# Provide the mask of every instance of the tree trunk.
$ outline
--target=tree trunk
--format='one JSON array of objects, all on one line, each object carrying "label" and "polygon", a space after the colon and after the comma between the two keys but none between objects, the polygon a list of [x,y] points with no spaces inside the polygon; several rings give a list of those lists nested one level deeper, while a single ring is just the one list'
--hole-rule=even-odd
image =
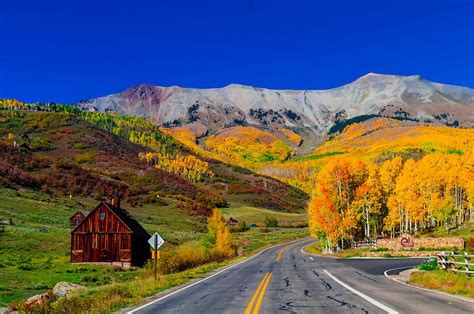
[{"label": "tree trunk", "polygon": [[368,208],[365,208],[366,220],[366,238],[369,238],[370,236],[370,230],[369,217],[369,213]]}]

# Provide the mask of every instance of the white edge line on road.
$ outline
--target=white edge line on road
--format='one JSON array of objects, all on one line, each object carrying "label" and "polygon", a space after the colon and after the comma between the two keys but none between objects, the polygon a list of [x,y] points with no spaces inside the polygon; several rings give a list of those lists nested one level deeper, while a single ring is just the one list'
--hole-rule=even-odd
[{"label": "white edge line on road", "polygon": [[384,272],[385,277],[389,279],[404,285],[421,290],[429,292],[434,293],[440,294],[445,296],[454,298],[462,300],[467,302],[474,303],[474,299],[467,298],[455,295],[440,291],[421,287],[409,284],[392,277],[388,274],[388,272],[401,269],[407,269],[412,268],[417,265],[413,265],[413,266],[402,267],[389,269]]},{"label": "white edge line on road", "polygon": [[198,281],[188,285],[178,290],[172,292],[162,297],[149,302],[139,307],[130,310],[125,313],[132,314],[136,312],[153,304],[163,300],[171,296],[181,292],[196,285],[201,283],[214,277],[228,270],[238,266],[255,258],[266,251],[279,246],[286,245],[296,242],[301,241],[308,240],[308,238],[303,239],[299,239],[285,243],[280,244],[267,248],[248,258],[244,260],[223,269],[213,274]]},{"label": "white edge line on road", "polygon": [[381,303],[370,297],[355,289],[351,287],[334,276],[326,270],[323,271],[335,281],[347,289],[371,303],[379,308],[380,308],[388,313],[393,314],[399,313],[395,310]]}]

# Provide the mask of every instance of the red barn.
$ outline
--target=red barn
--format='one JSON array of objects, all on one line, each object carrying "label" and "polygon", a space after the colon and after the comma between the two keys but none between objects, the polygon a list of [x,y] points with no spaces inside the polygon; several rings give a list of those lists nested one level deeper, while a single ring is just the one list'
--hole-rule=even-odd
[{"label": "red barn", "polygon": [[78,211],[73,215],[71,216],[69,220],[70,228],[74,228],[82,222],[86,216],[91,212],[87,211]]},{"label": "red barn", "polygon": [[102,202],[73,229],[71,239],[71,263],[106,263],[125,267],[134,266],[143,266],[150,256],[150,248],[147,242],[150,236],[144,228],[125,210],[120,207],[120,201],[117,197],[113,197],[110,203]]}]

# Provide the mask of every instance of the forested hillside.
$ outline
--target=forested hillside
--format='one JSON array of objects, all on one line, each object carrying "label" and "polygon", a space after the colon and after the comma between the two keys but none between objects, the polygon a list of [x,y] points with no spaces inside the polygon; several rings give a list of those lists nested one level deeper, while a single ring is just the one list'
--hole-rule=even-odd
[{"label": "forested hillside", "polygon": [[[4,101],[0,106],[7,110],[2,111],[0,131],[2,149],[4,153],[1,161],[12,169],[6,177],[8,182],[43,189],[55,188],[62,193],[67,194],[87,193],[104,194],[118,193],[133,204],[138,204],[156,199],[156,195],[179,195],[185,203],[199,202],[207,208],[226,206],[227,202],[222,195],[229,194],[229,185],[236,186],[240,185],[253,186],[258,193],[248,205],[263,205],[264,207],[286,211],[303,211],[305,206],[305,194],[272,179],[256,175],[247,170],[225,164],[217,160],[199,156],[170,136],[160,131],[158,127],[144,119],[107,114],[84,112],[72,107],[60,105],[49,105],[40,107],[30,106],[12,101]],[[92,191],[91,180],[97,180],[99,187],[104,186],[100,191]],[[29,179],[28,183],[23,183],[18,173]]]}]

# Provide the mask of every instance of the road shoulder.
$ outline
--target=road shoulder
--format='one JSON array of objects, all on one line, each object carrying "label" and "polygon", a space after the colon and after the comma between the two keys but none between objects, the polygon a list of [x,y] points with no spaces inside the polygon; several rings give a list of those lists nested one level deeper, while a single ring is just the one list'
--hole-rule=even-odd
[{"label": "road shoulder", "polygon": [[396,275],[389,275],[388,273],[391,271],[402,269],[409,270],[414,268],[410,268],[404,267],[402,268],[397,268],[389,269],[384,272],[384,274],[386,278],[406,286],[429,292],[436,293],[445,296],[454,298],[468,302],[473,303],[474,305],[474,299],[472,298],[461,296],[456,295],[441,291],[433,289],[430,289],[414,285],[399,279]]}]

